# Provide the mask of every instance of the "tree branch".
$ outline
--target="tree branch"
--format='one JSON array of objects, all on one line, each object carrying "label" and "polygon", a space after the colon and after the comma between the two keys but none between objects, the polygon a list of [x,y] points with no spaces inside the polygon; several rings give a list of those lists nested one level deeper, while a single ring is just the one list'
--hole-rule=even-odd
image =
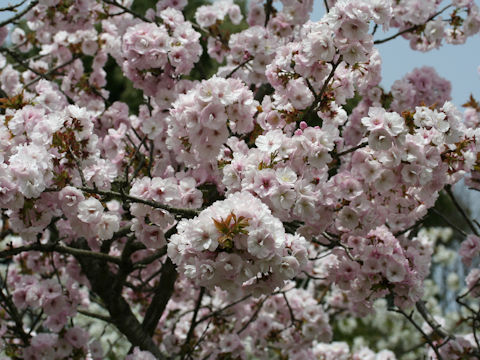
[{"label": "tree branch", "polygon": [[238,65],[224,77],[227,79],[229,78],[237,71],[242,67],[244,66],[254,58],[251,56],[249,56],[246,60],[242,62]]},{"label": "tree branch", "polygon": [[440,354],[437,347],[433,342],[429,335],[424,332],[421,326],[419,326],[413,319],[413,315],[412,317],[413,312],[409,315],[406,313],[401,309],[394,309],[393,311],[397,312],[401,314],[419,331],[435,353],[437,357],[438,360],[443,360],[443,358]]},{"label": "tree branch", "polygon": [[453,194],[451,190],[451,186],[449,185],[445,187],[446,194],[447,193],[448,194],[454,205],[463,217],[470,228],[476,236],[479,236],[477,229],[468,216],[464,210],[460,205]]},{"label": "tree branch", "polygon": [[0,27],[2,27],[19,19],[27,13],[35,6],[39,3],[35,0],[30,3],[28,7],[14,16],[2,22],[0,22]]},{"label": "tree branch", "polygon": [[336,70],[338,66],[342,61],[343,60],[342,56],[340,56],[337,62],[332,64],[332,69],[330,73],[324,83],[320,91],[309,108],[306,111],[302,117],[302,120],[306,118],[315,108],[321,101],[324,93],[326,91],[328,84],[333,77]]},{"label": "tree branch", "polygon": [[[109,0],[103,0],[104,3],[109,4],[115,6],[132,15],[132,16],[141,20],[148,23],[152,23],[153,22],[149,20],[143,16],[120,4],[115,1]],[[120,15],[118,14],[112,14],[115,15]]]},{"label": "tree branch", "polygon": [[164,210],[172,213],[180,215],[186,218],[192,218],[198,215],[198,211],[197,210],[181,208],[176,208],[153,201],[140,198],[112,191],[106,191],[84,187],[82,187],[79,189],[87,193],[91,193],[106,196],[114,197],[126,200],[133,202],[140,203],[151,206],[151,207]]},{"label": "tree branch", "polygon": [[[193,350],[193,346],[190,350],[189,344],[192,337],[194,333],[195,328],[198,324],[196,321],[197,316],[200,308],[203,297],[205,293],[205,288],[201,286],[196,302],[191,322],[189,330],[187,334],[187,336],[184,343],[184,348],[187,349],[187,353],[191,352]],[[182,358],[183,360],[186,354],[186,352]]]},{"label": "tree branch", "polygon": [[[91,285],[91,289],[100,296],[110,314],[111,321],[127,338],[133,346],[137,346],[141,349],[151,352],[157,359],[166,360],[166,358],[161,352],[151,337],[143,328],[133,313],[129,305],[121,294],[121,289],[115,288],[116,277],[109,269],[106,262],[101,262],[96,259],[78,256],[77,259],[81,266],[83,272],[87,277]],[[84,249],[89,249],[85,240],[79,240],[76,245]]]},{"label": "tree branch", "polygon": [[43,78],[44,79],[49,80],[48,77],[55,72],[63,67],[64,67],[70,64],[78,58],[74,55],[72,58],[64,63],[57,66],[51,69],[45,73],[39,76],[23,86],[24,89],[34,84]]},{"label": "tree branch", "polygon": [[169,257],[162,266],[162,272],[158,286],[156,287],[154,296],[146,312],[142,325],[143,329],[150,335],[153,335],[156,327],[165,309],[167,304],[173,293],[176,280],[178,275],[176,271],[175,267]]},{"label": "tree branch", "polygon": [[[381,44],[387,42],[396,38],[406,33],[414,31],[418,29],[421,25],[413,25],[415,26],[410,27],[399,32],[391,36],[384,39],[374,41],[374,44]],[[422,24],[423,25],[432,20],[437,16],[441,14],[446,10],[452,6],[451,4],[446,6],[442,9],[428,18],[426,22]]]},{"label": "tree branch", "polygon": [[14,5],[10,5],[2,8],[0,8],[0,12],[4,12],[8,11],[12,12],[16,12],[18,7],[22,6],[27,0],[24,0],[19,3]]},{"label": "tree branch", "polygon": [[17,255],[24,252],[34,251],[51,252],[55,252],[72,255],[78,257],[88,257],[94,259],[100,260],[117,264],[121,264],[121,259],[117,257],[112,256],[102,253],[66,246],[55,244],[48,244],[34,243],[34,244],[12,248],[6,250],[0,251],[0,258],[6,258]]}]

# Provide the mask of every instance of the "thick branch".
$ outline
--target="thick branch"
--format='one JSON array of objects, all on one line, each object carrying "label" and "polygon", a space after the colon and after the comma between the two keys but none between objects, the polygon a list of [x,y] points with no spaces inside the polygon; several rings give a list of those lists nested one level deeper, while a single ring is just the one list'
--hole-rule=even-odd
[{"label": "thick branch", "polygon": [[159,283],[155,290],[155,293],[145,315],[142,326],[145,331],[152,336],[166,306],[174,291],[174,285],[178,275],[176,271],[175,267],[169,257],[162,266],[162,272]]},{"label": "thick branch", "polygon": [[[77,258],[82,268],[82,270],[89,280],[93,291],[100,296],[110,314],[111,321],[127,338],[133,346],[137,346],[141,349],[151,352],[157,359],[166,359],[157,346],[151,337],[144,329],[133,313],[130,307],[121,294],[121,290],[115,289],[115,275],[111,273],[106,263],[93,259],[79,256]],[[78,241],[77,246],[88,249],[86,241]]]}]

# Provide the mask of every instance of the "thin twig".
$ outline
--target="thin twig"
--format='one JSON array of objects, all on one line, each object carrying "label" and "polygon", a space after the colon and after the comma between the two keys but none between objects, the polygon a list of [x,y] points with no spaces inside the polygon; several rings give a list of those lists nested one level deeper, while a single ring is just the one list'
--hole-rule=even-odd
[{"label": "thin twig", "polygon": [[[418,29],[421,25],[415,25],[411,27],[410,27],[399,32],[391,36],[384,39],[374,41],[374,44],[381,44],[387,42],[396,38],[406,33],[414,31]],[[452,6],[451,4],[446,6],[442,9],[428,18],[426,22],[423,25],[432,20],[437,16],[439,15]]]},{"label": "thin twig", "polygon": [[87,183],[82,170],[80,161],[74,153],[70,146],[69,145],[68,151],[72,157],[77,167],[83,188],[87,186]]},{"label": "thin twig", "polygon": [[464,210],[460,205],[453,194],[451,190],[451,186],[449,185],[445,187],[446,194],[447,193],[455,206],[460,213],[463,217],[468,225],[476,236],[480,236],[477,229],[468,216]]},{"label": "thin twig", "polygon": [[340,56],[337,62],[333,64],[332,65],[332,69],[330,73],[324,83],[320,91],[309,108],[307,109],[302,117],[302,119],[306,118],[315,108],[321,101],[324,93],[326,91],[328,84],[333,77],[336,70],[339,64],[342,62],[343,58],[344,57]]},{"label": "thin twig", "polygon": [[469,235],[463,230],[450,221],[448,218],[439,211],[434,208],[431,208],[431,212],[432,211],[437,215],[441,217],[448,225],[457,231],[465,237]]},{"label": "thin twig", "polygon": [[51,252],[55,252],[77,256],[93,258],[117,264],[121,264],[121,259],[117,257],[112,256],[102,253],[65,246],[60,245],[56,244],[48,244],[34,243],[34,244],[12,248],[6,250],[0,251],[0,258],[8,258],[19,254],[24,252],[35,251]]},{"label": "thin twig", "polygon": [[429,335],[424,332],[421,326],[419,326],[413,319],[413,315],[412,317],[413,312],[409,315],[405,313],[402,309],[393,309],[393,312],[394,311],[401,314],[419,331],[430,346],[435,353],[437,357],[438,360],[443,360],[443,358],[440,354],[437,348],[434,344],[432,340],[429,336]]},{"label": "thin twig", "polygon": [[289,311],[291,320],[291,326],[294,326],[296,321],[297,321],[294,315],[293,311],[285,293],[286,292],[282,292],[282,295],[285,301]]},{"label": "thin twig", "polygon": [[414,223],[414,224],[407,228],[403,230],[399,231],[394,234],[395,237],[398,237],[415,228],[420,225],[425,221],[428,214],[426,216],[420,219]]},{"label": "thin twig", "polygon": [[164,246],[153,254],[144,258],[133,264],[133,269],[143,268],[144,267],[149,264],[165,255],[167,252],[167,246]]},{"label": "thin twig", "polygon": [[256,310],[251,317],[242,327],[237,333],[238,335],[242,333],[243,331],[247,329],[250,324],[257,318],[258,314],[263,306],[264,302],[268,299],[268,296],[267,296],[263,299],[262,299],[258,305]]},{"label": "thin twig", "polygon": [[30,3],[28,7],[11,18],[4,21],[0,23],[0,27],[2,27],[6,25],[19,19],[27,13],[35,6],[39,3],[35,0]]},{"label": "thin twig", "polygon": [[77,308],[77,312],[83,315],[101,320],[106,322],[111,323],[112,320],[111,319],[109,316],[103,315],[96,313],[91,312],[86,310],[78,309]]},{"label": "thin twig", "polygon": [[198,215],[198,211],[196,210],[184,208],[176,208],[153,201],[140,198],[117,192],[111,191],[106,191],[84,187],[82,187],[79,189],[87,193],[91,193],[106,196],[114,197],[131,201],[132,202],[140,203],[151,206],[151,207],[160,209],[176,214],[180,215],[187,218],[192,218]]},{"label": "thin twig", "polygon": [[3,8],[0,8],[0,12],[5,12],[7,11],[16,12],[18,7],[22,6],[27,0],[24,0],[19,3],[15,5],[11,5]]},{"label": "thin twig", "polygon": [[[145,22],[151,23],[152,21],[149,20],[143,16],[120,4],[115,1],[107,0],[103,0],[103,2],[117,7],[128,13],[137,18]],[[119,14],[115,14],[113,15],[117,15]]]},{"label": "thin twig", "polygon": [[[0,283],[4,285],[6,292],[6,296],[3,292],[3,289],[0,289],[0,300],[3,302],[2,306],[9,315],[15,324],[15,328],[19,336],[22,340],[25,345],[28,345],[30,340],[31,336],[24,331],[23,326],[23,322],[22,317],[19,313],[17,308],[11,299],[11,295],[8,290],[7,285],[7,279],[3,279],[0,274]],[[5,273],[8,274],[8,271]]]},{"label": "thin twig", "polygon": [[227,79],[231,77],[232,75],[242,67],[244,66],[254,58],[250,56],[244,61],[238,65],[224,77]]},{"label": "thin twig", "polygon": [[25,60],[19,57],[17,53],[7,48],[0,48],[0,52],[2,52],[6,53],[10,56],[21,66],[22,66],[28,70],[32,71],[34,73],[38,76],[42,76],[43,78],[43,74],[40,72],[30,67],[29,64],[27,64]]},{"label": "thin twig", "polygon": [[233,302],[218,310],[212,312],[198,320],[197,323],[198,324],[212,317],[216,316],[226,310],[250,298],[251,296],[251,294],[249,294],[236,301]]},{"label": "thin twig", "polygon": [[[184,344],[188,350],[189,349],[188,345],[194,333],[195,328],[198,324],[196,320],[198,313],[203,297],[205,293],[205,288],[201,286],[196,302],[193,315],[188,333],[184,343]],[[186,354],[185,353],[183,357],[182,355],[182,359],[184,359]],[[193,346],[192,349],[190,350],[193,350]]]},{"label": "thin twig", "polygon": [[347,154],[355,151],[368,145],[368,142],[363,142],[358,145],[349,149],[343,151],[337,154],[336,156],[339,157],[343,156]]},{"label": "thin twig", "polygon": [[76,60],[77,58],[78,57],[74,56],[72,58],[64,63],[57,66],[42,74],[42,72],[39,76],[23,86],[24,89],[34,84],[43,78],[49,80],[48,77],[52,74],[56,72],[58,70],[70,64]]}]

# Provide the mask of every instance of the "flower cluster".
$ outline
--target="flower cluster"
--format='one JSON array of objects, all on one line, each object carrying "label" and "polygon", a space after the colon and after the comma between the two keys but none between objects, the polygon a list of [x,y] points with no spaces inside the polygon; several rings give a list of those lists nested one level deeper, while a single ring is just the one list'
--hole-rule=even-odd
[{"label": "flower cluster", "polygon": [[207,169],[217,166],[216,161],[222,146],[227,140],[229,136],[229,131],[235,134],[245,134],[251,132],[254,127],[254,115],[257,110],[258,103],[254,100],[252,92],[238,79],[225,79],[214,76],[210,79],[203,81],[185,94],[180,95],[173,104],[168,120],[168,136],[166,143],[174,153],[178,162],[183,163],[192,168]]},{"label": "flower cluster", "polygon": [[[480,190],[480,104],[471,96],[462,115],[450,101],[451,85],[430,67],[415,69],[386,91],[381,88],[382,56],[374,46],[403,36],[415,50],[427,51],[446,43],[460,43],[480,30],[479,8],[473,0],[454,0],[442,9],[440,0],[325,0],[326,13],[319,22],[309,21],[313,0],[281,0],[281,8],[271,0],[249,0],[247,13],[231,0],[202,5],[184,0],[160,0],[144,11],[132,0],[38,0],[7,7],[15,14],[0,31],[0,353],[22,359],[105,358],[150,359],[167,357],[188,359],[395,359],[390,347],[407,360],[423,357],[468,358],[479,355],[474,329],[478,318],[480,226],[466,211],[459,211],[469,228],[451,224],[453,231],[421,229],[444,190],[459,210],[452,187],[466,177],[466,184]],[[403,337],[406,327],[420,329],[427,345],[408,351],[411,333]],[[373,328],[395,332],[388,340],[367,333]],[[382,326],[373,323],[376,309],[382,317]],[[440,307],[465,309],[446,315]],[[466,279],[460,278],[464,266],[469,267]],[[387,309],[396,310],[385,322]],[[392,35],[379,35],[394,28]]]},{"label": "flower cluster", "polygon": [[435,104],[442,105],[447,101],[451,99],[450,95],[451,91],[451,85],[449,81],[440,77],[432,67],[424,66],[424,67],[415,69],[401,79],[394,82],[391,89],[394,100],[390,106],[392,110],[399,112],[412,109],[416,106],[423,104],[430,106]]},{"label": "flower cluster", "polygon": [[[202,204],[202,192],[196,188],[197,185],[195,179],[188,177],[178,179],[174,177],[167,178],[155,177],[151,178],[145,177],[136,180],[132,185],[130,195],[146,200],[151,200],[158,203],[176,208],[199,208]],[[174,224],[175,219],[168,211],[159,209],[153,209],[149,206],[144,204],[137,203],[131,205],[131,213],[134,217],[132,221],[131,229],[135,232],[137,239],[144,243],[147,248],[157,249],[167,244],[163,233]]]},{"label": "flower cluster", "polygon": [[59,203],[64,215],[68,218],[71,231],[88,239],[92,239],[107,240],[112,238],[114,233],[119,230],[120,222],[120,215],[115,203],[110,202],[107,206],[107,211],[105,211],[104,206],[97,198],[93,197],[85,198],[82,192],[76,188],[70,186],[66,186],[58,193]]},{"label": "flower cluster", "polygon": [[[233,76],[241,79],[247,84],[254,84],[258,85],[266,81],[265,72],[266,66],[274,59],[277,47],[280,43],[280,38],[276,36],[263,27],[259,26],[252,26],[240,32],[231,35],[228,43],[229,51],[226,57],[226,66],[219,68],[218,75],[226,75],[235,70]],[[242,63],[249,64],[248,70],[245,67],[237,68]]]},{"label": "flower cluster", "polygon": [[395,293],[395,304],[402,308],[411,306],[422,297],[423,281],[429,273],[429,269],[432,250],[432,243],[424,243],[418,239],[406,242],[400,241],[384,226],[369,232],[366,237],[351,236],[343,240],[345,244],[351,251],[338,250],[337,261],[330,269],[330,277],[341,289],[346,290],[350,301],[350,305],[352,310],[361,314],[368,312],[372,302],[376,299],[390,293]]},{"label": "flower cluster", "polygon": [[188,74],[199,59],[202,49],[199,43],[200,34],[194,30],[190,22],[185,21],[182,13],[175,9],[169,8],[160,12],[159,16],[162,20],[162,25],[157,25],[153,23],[139,23],[129,28],[123,36],[122,53],[124,58],[123,67],[126,76],[130,78],[136,86],[140,88],[149,96],[154,96],[159,89],[173,85],[172,77],[177,75]]},{"label": "flower cluster", "polygon": [[207,5],[201,6],[196,10],[195,17],[196,22],[203,28],[207,28],[215,24],[219,21],[223,21],[228,13],[228,15],[232,23],[238,25],[241,21],[243,17],[241,13],[240,7],[231,0],[223,0],[217,2],[213,5]]},{"label": "flower cluster", "polygon": [[186,277],[192,279],[199,285],[213,290],[217,285],[233,296],[249,293],[256,295],[268,293],[283,285],[285,281],[293,278],[306,263],[306,251],[303,237],[286,234],[281,222],[273,216],[267,206],[248,192],[237,192],[205,209],[193,220],[183,220],[177,225],[178,233],[172,236],[168,246],[168,255]]}]

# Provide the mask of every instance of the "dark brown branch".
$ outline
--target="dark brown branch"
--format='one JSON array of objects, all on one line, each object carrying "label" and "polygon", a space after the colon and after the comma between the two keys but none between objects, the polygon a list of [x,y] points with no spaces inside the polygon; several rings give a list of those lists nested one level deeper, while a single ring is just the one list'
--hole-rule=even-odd
[{"label": "dark brown branch", "polygon": [[447,194],[448,194],[454,205],[463,217],[470,228],[476,236],[479,236],[477,229],[461,206],[456,199],[451,190],[451,186],[449,185],[445,187],[445,190]]},{"label": "dark brown branch", "polygon": [[28,7],[14,16],[2,22],[0,22],[0,27],[2,27],[10,23],[14,22],[19,19],[27,13],[35,6],[39,3],[35,0],[30,3]]},{"label": "dark brown branch", "polygon": [[391,36],[384,39],[374,41],[374,44],[381,44],[387,42],[396,38],[406,33],[415,31],[421,27],[423,25],[432,20],[437,16],[441,14],[446,10],[452,6],[451,4],[446,6],[442,9],[436,13],[429,17],[425,23],[421,25],[415,25],[406,29],[403,30]]},{"label": "dark brown branch", "polygon": [[416,307],[422,317],[432,329],[432,332],[439,337],[443,339],[446,338],[453,338],[447,332],[443,330],[441,326],[433,317],[428,311],[425,306],[424,302],[420,300],[416,303]]},{"label": "dark brown branch", "polygon": [[[112,274],[106,263],[93,259],[79,256],[77,259],[81,266],[82,270],[89,280],[92,290],[101,298],[110,314],[111,323],[115,325],[120,332],[124,334],[133,346],[137,346],[141,349],[151,352],[157,359],[166,359],[166,357],[162,354],[150,335],[145,331],[140,323],[133,313],[129,305],[121,294],[121,290],[116,285],[116,275]],[[88,246],[85,240],[79,240],[76,245],[85,250],[89,250]]]},{"label": "dark brown branch", "polygon": [[56,252],[64,254],[67,254],[79,257],[87,257],[113,263],[120,264],[122,259],[102,253],[66,246],[55,244],[48,244],[34,243],[34,244],[12,248],[6,250],[0,251],[0,258],[6,258],[17,255],[24,252],[34,251],[51,252]]},{"label": "dark brown branch", "polygon": [[461,229],[452,222],[442,213],[434,208],[431,208],[432,213],[433,212],[440,217],[451,227],[457,231],[461,234],[466,237],[467,235],[467,233]]},{"label": "dark brown branch", "polygon": [[82,187],[79,189],[87,193],[91,193],[100,195],[113,197],[131,201],[132,202],[140,203],[151,206],[151,207],[160,209],[176,214],[180,215],[186,218],[192,218],[198,215],[198,210],[180,208],[176,208],[153,201],[140,198],[112,191],[106,191],[84,187]]},{"label": "dark brown branch", "polygon": [[408,232],[409,231],[414,229],[423,223],[426,219],[427,216],[428,218],[428,213],[426,216],[420,219],[414,223],[414,224],[407,228],[403,230],[397,232],[393,235],[396,237],[400,236]]},{"label": "dark brown branch", "polygon": [[[103,0],[104,3],[112,5],[117,7],[137,18],[145,22],[149,23],[153,22],[143,16],[122,5],[116,2],[117,1],[107,0]],[[119,14],[115,14],[113,15],[117,15]]]},{"label": "dark brown branch", "polygon": [[413,312],[409,315],[406,313],[401,309],[394,309],[393,311],[400,313],[421,333],[423,337],[430,346],[435,353],[437,357],[438,360],[443,360],[443,358],[440,354],[437,347],[433,342],[429,335],[424,332],[421,326],[416,323],[412,316]]},{"label": "dark brown branch", "polygon": [[169,257],[162,266],[162,271],[159,283],[155,290],[154,296],[146,312],[142,325],[143,329],[150,335],[153,335],[157,325],[165,309],[167,304],[173,293],[176,280],[178,275],[176,271],[175,267]]},{"label": "dark brown branch", "polygon": [[294,315],[293,310],[289,302],[285,292],[282,292],[282,295],[288,308],[291,320],[291,326],[294,326],[297,320]]},{"label": "dark brown branch", "polygon": [[327,14],[330,10],[329,5],[328,6],[328,1],[326,0],[324,0],[324,4]]},{"label": "dark brown branch", "polygon": [[74,56],[72,58],[64,63],[57,66],[51,69],[45,73],[41,73],[41,75],[24,85],[24,89],[34,84],[43,78],[49,80],[48,78],[50,75],[54,73],[58,70],[74,62],[77,58],[78,57]]},{"label": "dark brown branch", "polygon": [[242,62],[238,65],[224,77],[227,79],[231,77],[234,73],[244,66],[254,58],[250,56],[246,60]]},{"label": "dark brown branch", "polygon": [[91,312],[86,310],[78,309],[77,308],[77,312],[83,315],[97,319],[101,320],[105,322],[111,323],[112,321],[110,317],[96,313]]},{"label": "dark brown branch", "polygon": [[[184,343],[184,348],[188,350],[186,351],[190,354],[193,349],[189,345],[194,333],[195,328],[198,324],[196,321],[197,316],[200,308],[203,297],[205,293],[205,288],[201,287],[197,298],[192,318],[189,330],[187,334],[187,336]],[[186,354],[186,352],[182,358],[183,360],[187,354]]]},{"label": "dark brown branch", "polygon": [[273,11],[273,0],[267,0],[266,4],[264,5],[265,9],[265,20],[264,27],[267,27],[269,21]]},{"label": "dark brown branch", "polygon": [[42,73],[30,67],[28,63],[23,59],[15,52],[7,48],[0,48],[0,52],[3,52],[7,54],[11,57],[21,66],[28,70],[29,70],[38,76],[42,76],[43,77]]},{"label": "dark brown branch", "polygon": [[229,308],[230,308],[238,304],[239,303],[244,301],[250,298],[252,296],[249,294],[236,301],[233,302],[218,310],[212,312],[198,320],[197,323],[198,324],[212,317],[216,316]]},{"label": "dark brown branch", "polygon": [[336,156],[339,157],[343,156],[347,154],[355,151],[368,145],[368,142],[363,142],[358,145],[349,149],[343,151],[337,154]]},{"label": "dark brown branch", "polygon": [[246,330],[251,323],[256,319],[260,311],[263,306],[264,302],[268,299],[268,296],[265,297],[265,298],[261,300],[257,307],[257,308],[251,317],[242,327],[238,332],[237,330],[237,334],[241,334],[244,330]]},{"label": "dark brown branch", "polygon": [[133,264],[133,269],[136,269],[141,268],[164,256],[167,252],[167,247],[165,246],[158,250],[153,254],[142,259],[138,261]]},{"label": "dark brown branch", "polygon": [[302,118],[303,119],[305,119],[316,107],[321,101],[324,94],[328,86],[328,84],[333,77],[336,70],[338,66],[342,61],[343,60],[342,56],[340,56],[337,62],[332,64],[332,69],[330,73],[324,83],[319,93],[318,93],[310,107],[306,110]]},{"label": "dark brown branch", "polygon": [[4,12],[8,11],[12,12],[16,12],[18,7],[22,6],[27,0],[24,0],[19,3],[14,5],[7,6],[2,8],[0,8],[0,12]]},{"label": "dark brown branch", "polygon": [[[22,340],[25,345],[28,345],[30,340],[31,336],[24,331],[22,317],[19,313],[10,296],[7,290],[7,295],[3,294],[3,289],[0,289],[0,301],[3,303],[2,306],[9,315],[13,321],[15,325],[15,330],[18,335]],[[2,281],[6,289],[6,281]]]}]

